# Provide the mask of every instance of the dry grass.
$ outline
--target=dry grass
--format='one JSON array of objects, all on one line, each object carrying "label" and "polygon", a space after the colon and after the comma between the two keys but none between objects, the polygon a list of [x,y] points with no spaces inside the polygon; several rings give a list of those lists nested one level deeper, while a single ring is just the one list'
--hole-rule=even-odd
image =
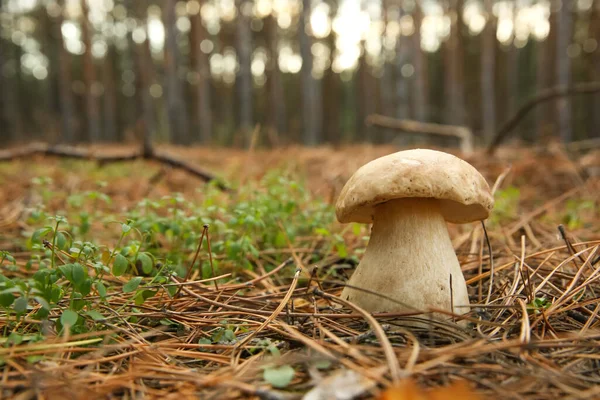
[{"label": "dry grass", "polygon": [[[363,397],[373,397],[394,382],[410,376],[425,386],[440,386],[460,378],[470,381],[482,395],[505,399],[600,399],[600,267],[599,180],[556,148],[540,154],[503,148],[493,160],[476,153],[470,160],[499,190],[511,186],[519,188],[521,196],[516,214],[487,225],[487,232],[493,254],[491,261],[485,235],[480,224],[449,228],[471,292],[472,310],[466,317],[470,324],[463,329],[452,323],[437,323],[434,329],[407,328],[407,321],[427,317],[429,310],[416,315],[369,315],[337,299],[344,282],[329,279],[333,269],[342,274],[340,258],[327,254],[317,267],[309,263],[310,250],[288,245],[289,261],[269,273],[248,273],[245,280],[216,285],[211,281],[171,281],[182,288],[173,300],[164,295],[151,298],[135,311],[130,306],[132,293],[109,292],[110,304],[104,308],[106,331],[73,336],[50,336],[43,342],[0,347],[0,357],[5,363],[0,373],[1,398],[178,398],[227,399],[232,398],[297,399],[322,379],[344,368],[365,377]],[[181,153],[224,175],[249,181],[259,178],[268,169],[282,166],[307,175],[310,189],[331,203],[350,174],[364,162],[395,150],[390,147],[358,147],[343,149],[291,149],[277,152],[181,149]],[[63,172],[60,162],[37,159],[38,170],[27,171],[22,164],[2,170],[3,176],[0,248],[15,247],[16,238],[25,227],[20,212],[28,200],[28,181],[42,168],[58,182],[81,188],[87,185],[85,176]],[[195,184],[182,174],[168,171],[158,184],[151,181],[152,174],[142,170],[141,178],[117,176],[106,190],[113,190],[119,207],[124,208],[151,192],[158,196],[175,190],[194,196]],[[290,386],[283,390],[273,388],[263,380],[262,367],[273,362],[294,366],[296,373]],[[559,232],[568,200],[593,202],[596,210],[582,212],[580,226]],[[198,344],[199,339],[210,337],[225,319],[236,334],[236,342],[219,344]],[[274,361],[260,341],[268,338],[283,354]],[[33,330],[47,322],[27,318],[20,323],[22,328]],[[155,323],[166,318],[181,325],[178,330]],[[348,236],[349,251],[362,245]],[[315,363],[328,360],[328,369],[319,370]],[[0,314],[0,329],[8,323],[5,314]],[[17,260],[22,264],[29,255],[21,252]],[[43,356],[39,362],[28,362],[32,356]],[[136,324],[126,321],[132,315],[138,316]],[[32,274],[23,268],[16,275]]]}]

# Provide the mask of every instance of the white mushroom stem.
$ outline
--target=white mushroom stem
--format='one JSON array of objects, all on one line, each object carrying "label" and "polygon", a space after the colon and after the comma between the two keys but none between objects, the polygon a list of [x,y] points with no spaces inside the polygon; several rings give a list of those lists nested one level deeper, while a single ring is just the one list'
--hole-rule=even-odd
[{"label": "white mushroom stem", "polygon": [[[371,312],[398,312],[420,310],[425,310],[429,307],[452,311],[459,315],[469,311],[469,301],[466,284],[449,236],[445,220],[440,212],[438,199],[406,198],[390,201],[376,206],[371,237],[364,256],[348,283],[352,286],[363,288],[375,293],[371,294],[348,287],[343,290],[341,297],[349,300]],[[398,301],[390,301],[375,294],[381,294]]]}]

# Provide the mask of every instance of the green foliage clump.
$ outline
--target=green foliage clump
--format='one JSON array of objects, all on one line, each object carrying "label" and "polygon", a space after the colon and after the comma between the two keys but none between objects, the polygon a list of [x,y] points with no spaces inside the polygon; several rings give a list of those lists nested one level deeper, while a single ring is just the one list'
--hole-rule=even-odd
[{"label": "green foliage clump", "polygon": [[[157,199],[143,199],[134,206],[115,215],[112,207],[116,202],[104,191],[106,184],[98,182],[97,189],[68,194],[54,188],[50,179],[36,179],[32,185],[44,201],[27,214],[27,223],[37,228],[21,244],[30,250],[31,256],[21,266],[9,252],[0,252],[0,311],[14,321],[6,326],[5,337],[12,333],[22,335],[19,322],[24,318],[53,320],[58,334],[67,329],[74,333],[88,332],[101,329],[123,309],[133,310],[155,296],[162,296],[170,300],[179,287],[173,284],[173,277],[184,278],[193,267],[203,279],[225,272],[235,273],[243,269],[253,269],[264,251],[269,253],[266,269],[271,269],[289,256],[276,250],[291,247],[307,247],[319,241],[312,262],[334,252],[345,258],[348,254],[342,238],[332,227],[335,220],[333,208],[321,200],[312,196],[302,184],[273,170],[258,182],[242,186],[234,194],[224,194],[212,185],[205,185],[192,200],[177,193]],[[233,342],[239,333],[225,325],[212,332],[210,343]],[[111,297],[123,295],[128,299],[120,308],[112,310],[108,303]],[[52,215],[45,209],[49,202],[59,203],[60,215]],[[202,248],[198,262],[193,266],[188,265],[202,238]],[[130,322],[138,321],[136,316],[125,318]],[[23,267],[26,274],[17,273]]]}]

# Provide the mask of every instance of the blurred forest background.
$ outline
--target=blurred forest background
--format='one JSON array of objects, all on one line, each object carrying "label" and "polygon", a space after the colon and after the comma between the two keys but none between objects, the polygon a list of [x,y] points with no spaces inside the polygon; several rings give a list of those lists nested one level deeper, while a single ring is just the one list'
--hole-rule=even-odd
[{"label": "blurred forest background", "polygon": [[[600,81],[600,0],[179,0],[0,0],[0,146],[38,140],[54,143],[136,142],[146,134],[159,143],[247,146],[256,126],[260,126],[260,142],[265,145],[367,142],[378,143],[402,142],[406,136],[364,123],[368,115],[378,114],[401,119],[466,126],[475,132],[478,145],[489,143],[501,124],[510,118],[528,99],[546,88],[572,85],[578,82]],[[564,97],[537,106],[518,126],[514,135],[532,143],[553,137],[568,141],[600,137],[600,93],[582,96]]]}]

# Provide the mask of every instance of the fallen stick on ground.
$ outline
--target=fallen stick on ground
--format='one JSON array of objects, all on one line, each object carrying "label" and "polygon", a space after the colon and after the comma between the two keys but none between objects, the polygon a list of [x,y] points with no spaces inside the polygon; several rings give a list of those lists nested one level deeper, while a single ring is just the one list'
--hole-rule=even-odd
[{"label": "fallen stick on ground", "polygon": [[450,137],[454,137],[458,139],[460,143],[460,149],[465,154],[469,154],[473,152],[473,135],[469,128],[462,126],[446,125],[431,123],[426,123],[418,121],[403,119],[398,119],[377,114],[371,114],[366,119],[366,124],[369,125],[411,133],[442,136]]},{"label": "fallen stick on ground", "polygon": [[217,177],[211,173],[198,166],[189,163],[164,152],[155,150],[150,146],[144,146],[142,150],[120,155],[110,154],[103,154],[84,149],[62,145],[50,145],[42,143],[34,143],[29,145],[8,150],[4,150],[0,151],[0,162],[29,157],[36,155],[42,155],[93,161],[97,162],[101,166],[111,163],[129,161],[140,159],[155,161],[159,163],[167,165],[174,168],[180,169],[207,182],[215,181],[218,188],[225,191],[229,190],[228,186]]}]

